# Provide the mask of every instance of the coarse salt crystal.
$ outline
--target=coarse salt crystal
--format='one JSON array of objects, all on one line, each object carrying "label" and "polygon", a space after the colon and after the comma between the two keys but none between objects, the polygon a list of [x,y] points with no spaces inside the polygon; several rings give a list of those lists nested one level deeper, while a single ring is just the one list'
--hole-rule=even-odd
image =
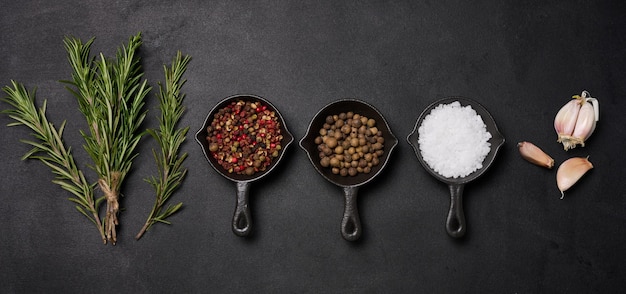
[{"label": "coarse salt crystal", "polygon": [[419,137],[418,142],[421,155],[430,168],[442,176],[449,178],[465,177],[482,167],[482,162],[490,151],[490,144],[488,140],[492,137],[482,119],[471,106],[461,106],[460,102],[456,101],[449,104],[441,104],[432,109],[430,113],[424,118],[418,130]]}]

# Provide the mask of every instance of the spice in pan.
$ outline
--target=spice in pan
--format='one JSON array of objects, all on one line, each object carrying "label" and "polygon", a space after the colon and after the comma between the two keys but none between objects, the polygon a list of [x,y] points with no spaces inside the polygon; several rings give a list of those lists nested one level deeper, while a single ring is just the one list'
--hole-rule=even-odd
[{"label": "spice in pan", "polygon": [[280,142],[283,138],[280,129],[280,124],[277,114],[261,102],[240,100],[232,102],[216,112],[211,123],[207,128],[207,140],[209,144],[209,150],[212,156],[222,168],[229,173],[233,173],[251,176],[256,173],[264,171],[271,165],[273,158],[278,157],[282,147]]},{"label": "spice in pan", "polygon": [[424,118],[418,129],[419,138],[418,142],[421,155],[430,168],[444,177],[453,178],[465,177],[482,167],[482,162],[490,151],[490,144],[488,140],[493,136],[486,130],[486,126],[482,119],[471,106],[461,106],[460,102],[456,101],[449,104],[441,104],[432,109],[430,113]]},{"label": "spice in pan", "polygon": [[355,176],[361,173],[367,173],[371,172],[372,168],[379,164],[379,158],[383,156],[384,152],[384,139],[381,132],[376,126],[376,120],[351,112],[340,113],[340,114],[327,116],[324,125],[319,131],[319,135],[315,139],[319,153],[320,161],[320,165],[325,168],[330,168],[332,173],[344,176]]}]

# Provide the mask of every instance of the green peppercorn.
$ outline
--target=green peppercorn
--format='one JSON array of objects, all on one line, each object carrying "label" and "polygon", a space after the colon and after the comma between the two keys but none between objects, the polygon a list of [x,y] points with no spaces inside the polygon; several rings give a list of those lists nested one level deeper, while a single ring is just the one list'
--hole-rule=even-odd
[{"label": "green peppercorn", "polygon": [[210,143],[209,146],[209,150],[210,152],[214,152],[218,151],[219,147],[217,143]]}]

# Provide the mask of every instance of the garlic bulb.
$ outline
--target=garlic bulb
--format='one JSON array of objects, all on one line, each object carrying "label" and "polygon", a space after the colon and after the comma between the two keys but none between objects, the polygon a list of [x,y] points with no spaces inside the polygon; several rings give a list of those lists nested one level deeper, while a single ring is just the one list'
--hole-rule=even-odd
[{"label": "garlic bulb", "polygon": [[560,165],[557,171],[556,179],[558,188],[561,192],[561,200],[564,196],[564,192],[574,185],[586,172],[593,168],[592,164],[587,158],[581,157],[575,157],[567,160]]},{"label": "garlic bulb", "polygon": [[545,152],[535,145],[529,142],[524,141],[517,144],[519,151],[522,157],[528,161],[536,165],[544,167],[550,169],[554,166],[554,159],[549,156]]},{"label": "garlic bulb", "polygon": [[573,99],[563,106],[558,112],[554,121],[554,127],[558,135],[557,142],[562,143],[566,151],[574,148],[578,145],[585,146],[585,142],[591,135],[595,129],[596,123],[599,119],[599,104],[597,99],[591,97],[587,91],[583,91],[581,95],[576,95],[572,97]]}]

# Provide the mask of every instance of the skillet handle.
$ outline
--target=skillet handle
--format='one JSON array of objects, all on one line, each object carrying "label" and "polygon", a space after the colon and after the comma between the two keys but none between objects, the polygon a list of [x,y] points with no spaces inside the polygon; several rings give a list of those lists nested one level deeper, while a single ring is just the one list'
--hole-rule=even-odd
[{"label": "skillet handle", "polygon": [[234,233],[238,236],[243,237],[247,236],[250,232],[252,223],[251,218],[251,214],[249,206],[249,192],[250,182],[237,182],[237,201],[232,223],[232,229]]},{"label": "skillet handle", "polygon": [[345,240],[350,241],[354,241],[358,240],[362,233],[362,229],[357,205],[357,197],[358,187],[343,187],[345,200],[344,209],[344,213],[341,225],[341,230],[342,236]]},{"label": "skillet handle", "polygon": [[462,196],[463,196],[464,184],[450,184],[449,187],[451,198],[450,207],[447,218],[446,223],[446,230],[449,236],[454,238],[458,238],[463,237],[466,231],[466,224],[463,207]]}]

